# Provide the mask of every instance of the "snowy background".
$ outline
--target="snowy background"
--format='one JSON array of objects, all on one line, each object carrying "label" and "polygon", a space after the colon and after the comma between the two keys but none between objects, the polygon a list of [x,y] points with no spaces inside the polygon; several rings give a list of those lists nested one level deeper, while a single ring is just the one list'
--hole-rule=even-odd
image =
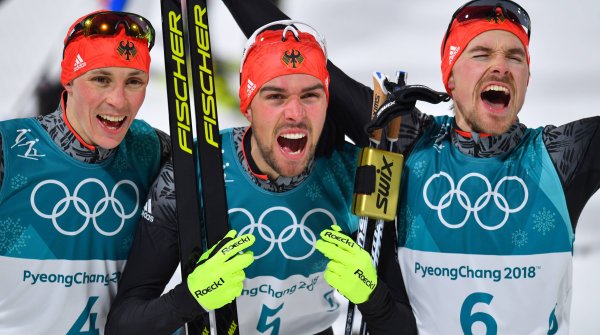
[{"label": "snowy background", "polygon": [[[326,37],[330,59],[358,81],[371,85],[371,73],[376,70],[392,75],[398,70],[408,71],[408,84],[423,84],[442,91],[439,63],[440,42],[451,15],[464,1],[435,0],[423,1],[393,0],[281,0],[281,8],[291,17],[307,22],[316,28]],[[521,121],[532,128],[548,124],[560,125],[576,119],[598,115],[600,110],[600,66],[598,59],[600,44],[600,3],[592,0],[565,1],[521,0],[522,4],[532,17],[531,76],[526,103],[520,115]],[[104,0],[0,0],[0,120],[37,114],[34,93],[40,82],[58,78],[63,39],[69,26],[75,18],[106,5]],[[571,334],[600,334],[600,221],[600,192],[592,198],[582,213],[577,230],[574,257],[573,299],[571,317]],[[209,0],[211,35],[214,56],[220,61],[217,70],[226,76],[228,83],[219,87],[221,95],[216,95],[220,101],[237,96],[238,78],[236,73],[245,39],[221,1]],[[124,10],[140,13],[152,21],[159,34],[156,45],[152,52],[151,82],[145,103],[138,116],[168,132],[166,92],[164,80],[160,10],[158,0],[129,0]],[[232,104],[219,105],[220,126],[225,127],[246,124]],[[447,114],[450,105],[424,105],[417,105],[423,112],[436,115]]]}]

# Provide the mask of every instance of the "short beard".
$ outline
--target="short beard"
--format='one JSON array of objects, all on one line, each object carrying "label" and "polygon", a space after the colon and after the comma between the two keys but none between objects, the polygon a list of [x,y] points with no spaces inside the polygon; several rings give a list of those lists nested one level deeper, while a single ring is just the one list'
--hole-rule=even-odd
[{"label": "short beard", "polygon": [[307,155],[308,159],[298,163],[298,165],[302,164],[300,169],[294,169],[295,172],[291,172],[287,169],[277,164],[273,154],[273,150],[263,145],[257,140],[258,149],[260,152],[266,164],[276,173],[280,176],[287,177],[294,177],[300,175],[307,167],[309,163],[312,159],[315,153],[315,146],[310,143],[307,143]]}]

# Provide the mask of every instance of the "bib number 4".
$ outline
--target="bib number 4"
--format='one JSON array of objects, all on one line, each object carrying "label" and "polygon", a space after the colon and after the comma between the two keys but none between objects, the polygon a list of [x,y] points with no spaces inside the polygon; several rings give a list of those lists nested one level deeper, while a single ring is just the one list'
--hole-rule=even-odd
[{"label": "bib number 4", "polygon": [[[97,313],[91,313],[92,308],[95,303],[99,297],[97,296],[93,296],[89,298],[87,303],[84,309],[80,314],[75,322],[67,334],[68,335],[100,335],[100,330],[96,326]],[[87,324],[87,330],[84,330],[84,328]]]}]

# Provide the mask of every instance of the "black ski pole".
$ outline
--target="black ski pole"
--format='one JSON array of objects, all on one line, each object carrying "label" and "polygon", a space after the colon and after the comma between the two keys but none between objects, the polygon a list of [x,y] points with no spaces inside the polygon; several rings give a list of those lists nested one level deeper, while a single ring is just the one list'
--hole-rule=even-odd
[{"label": "black ski pole", "polygon": [[[371,255],[375,266],[378,260],[379,246],[384,221],[394,220],[395,215],[395,208],[399,191],[398,186],[404,156],[388,152],[390,146],[387,142],[382,140],[383,128],[374,130],[370,134],[371,147],[361,149],[357,173],[357,179],[353,201],[353,213],[360,216],[359,227],[356,240],[357,244],[367,250],[374,250]],[[382,73],[374,72],[373,77],[374,87],[373,96],[372,119],[376,119],[378,110],[386,99],[388,92],[385,86],[387,79]],[[346,320],[345,335],[351,335],[352,331],[355,311],[355,304],[349,302]],[[391,130],[392,124],[388,125],[387,133],[395,132],[399,127],[399,121],[394,120],[395,130]]]},{"label": "black ski pole", "polygon": [[[384,224],[395,224],[395,220],[384,222],[384,220],[378,219],[375,222],[375,227],[371,241],[371,255],[374,267],[379,271],[379,267],[378,267],[381,248],[381,244]],[[394,152],[394,146],[399,138],[401,122],[401,116],[398,116],[391,121],[385,130],[385,138],[387,141],[386,145],[382,145],[382,149],[389,151]],[[398,71],[396,74],[395,82],[400,86],[406,85],[406,72]],[[359,331],[359,335],[363,335],[367,334],[366,323],[363,317],[361,320],[361,325]],[[382,85],[382,82],[379,82],[374,85]],[[386,91],[386,97],[389,92]],[[395,177],[399,178],[402,176],[397,176]]]}]

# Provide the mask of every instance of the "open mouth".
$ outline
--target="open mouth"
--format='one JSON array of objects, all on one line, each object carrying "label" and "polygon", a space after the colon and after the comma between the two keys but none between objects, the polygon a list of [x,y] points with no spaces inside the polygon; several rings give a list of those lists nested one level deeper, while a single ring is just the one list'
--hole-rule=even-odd
[{"label": "open mouth", "polygon": [[496,85],[490,85],[484,89],[484,90],[480,95],[481,99],[485,102],[494,110],[500,110],[505,108],[508,106],[511,97],[508,88],[502,86]]},{"label": "open mouth", "polygon": [[302,133],[286,133],[288,134],[283,134],[277,138],[277,141],[282,150],[288,154],[293,155],[300,154],[305,147],[307,142],[307,138],[306,134]]},{"label": "open mouth", "polygon": [[115,130],[120,128],[123,124],[126,118],[126,116],[116,116],[102,115],[98,115],[97,117],[103,125],[110,129],[114,129]]}]

